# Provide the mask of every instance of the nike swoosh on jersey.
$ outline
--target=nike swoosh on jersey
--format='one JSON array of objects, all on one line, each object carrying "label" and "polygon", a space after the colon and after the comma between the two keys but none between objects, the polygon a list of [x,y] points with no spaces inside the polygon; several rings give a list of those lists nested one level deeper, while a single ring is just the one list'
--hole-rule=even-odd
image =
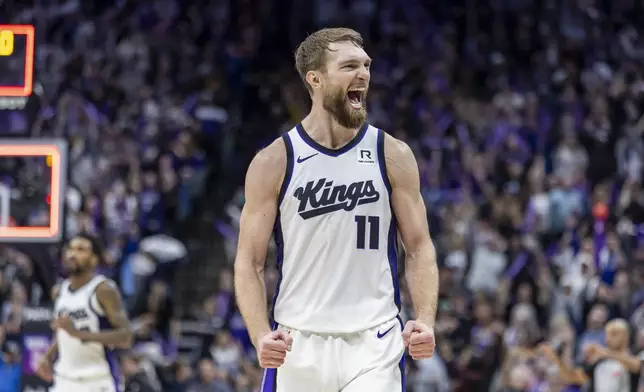
[{"label": "nike swoosh on jersey", "polygon": [[311,155],[303,158],[298,156],[297,161],[297,163],[301,163],[319,154],[320,153],[315,153]]},{"label": "nike swoosh on jersey", "polygon": [[395,326],[392,326],[383,333],[382,333],[379,331],[378,330],[377,336],[380,340],[382,338],[390,332],[394,327]]}]

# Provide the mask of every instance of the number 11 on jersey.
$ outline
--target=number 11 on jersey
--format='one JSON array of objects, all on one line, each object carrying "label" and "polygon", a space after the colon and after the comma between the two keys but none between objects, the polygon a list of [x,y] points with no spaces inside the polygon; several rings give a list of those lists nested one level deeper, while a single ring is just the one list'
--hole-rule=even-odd
[{"label": "number 11 on jersey", "polygon": [[[356,215],[355,220],[357,227],[357,249],[365,249],[366,241],[368,241],[368,249],[375,250],[379,249],[379,216],[366,216]],[[369,226],[368,235],[367,234],[367,226]]]}]

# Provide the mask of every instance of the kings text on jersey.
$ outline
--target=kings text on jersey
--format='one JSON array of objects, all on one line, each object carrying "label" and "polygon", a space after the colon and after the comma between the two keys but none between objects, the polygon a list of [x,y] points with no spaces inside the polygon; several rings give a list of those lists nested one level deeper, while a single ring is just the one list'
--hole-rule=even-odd
[{"label": "kings text on jersey", "polygon": [[359,181],[346,185],[334,185],[334,181],[328,181],[324,178],[312,181],[309,181],[304,187],[300,187],[295,190],[293,196],[299,200],[298,213],[304,220],[341,210],[351,211],[357,206],[376,202],[380,199],[380,195],[374,185],[372,180],[364,181]]}]

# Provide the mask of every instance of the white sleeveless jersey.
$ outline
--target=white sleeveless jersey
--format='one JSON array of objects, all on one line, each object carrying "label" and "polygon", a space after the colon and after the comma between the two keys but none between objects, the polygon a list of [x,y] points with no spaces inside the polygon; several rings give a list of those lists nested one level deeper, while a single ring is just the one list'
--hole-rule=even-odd
[{"label": "white sleeveless jersey", "polygon": [[[112,350],[99,343],[93,342],[84,342],[70,335],[65,331],[59,329],[56,333],[56,339],[58,346],[58,358],[54,365],[54,374],[64,379],[75,380],[87,380],[113,377],[118,386],[118,371],[116,358]],[[85,285],[75,291],[71,291],[69,281],[65,280],[61,285],[55,305],[55,313],[57,317],[65,315],[69,316],[73,321],[75,328],[95,332],[111,328],[99,303],[95,293],[97,286],[103,282],[113,283],[102,275],[97,275]]]},{"label": "white sleeveless jersey", "polygon": [[314,141],[300,125],[282,136],[287,148],[287,167],[279,198],[279,212],[275,226],[274,238],[277,246],[280,277],[274,300],[273,318],[276,323],[298,330],[321,333],[352,333],[375,327],[396,317],[399,312],[399,293],[397,279],[396,225],[390,205],[390,185],[385,167],[384,150],[384,132],[368,125],[363,126],[354,139],[343,148],[335,150],[324,147]]}]

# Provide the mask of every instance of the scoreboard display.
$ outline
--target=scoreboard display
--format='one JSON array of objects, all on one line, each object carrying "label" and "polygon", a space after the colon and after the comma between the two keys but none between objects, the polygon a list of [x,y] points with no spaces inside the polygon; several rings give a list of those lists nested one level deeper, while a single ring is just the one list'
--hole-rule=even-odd
[{"label": "scoreboard display", "polygon": [[18,97],[27,98],[32,94],[33,88],[33,81],[35,34],[34,27],[30,25],[0,25],[0,97]]}]

